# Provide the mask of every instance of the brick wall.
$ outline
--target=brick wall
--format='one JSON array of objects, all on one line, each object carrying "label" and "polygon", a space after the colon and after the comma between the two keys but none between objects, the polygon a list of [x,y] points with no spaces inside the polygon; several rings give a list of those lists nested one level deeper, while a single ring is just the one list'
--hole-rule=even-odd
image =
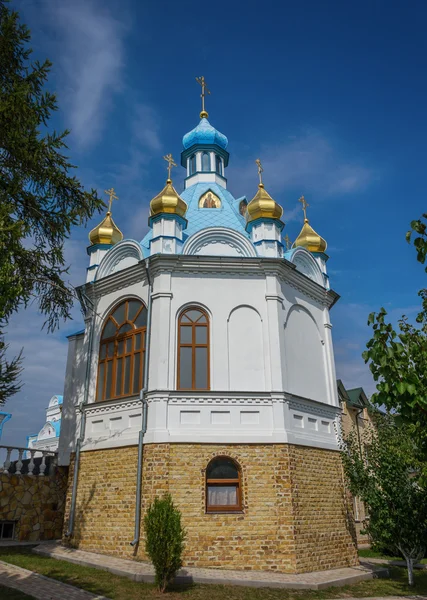
[{"label": "brick wall", "polygon": [[[187,535],[184,564],[190,566],[301,572],[356,564],[357,559],[345,510],[339,454],[329,451],[278,444],[260,445],[175,444],[151,444],[144,447],[142,510],[142,519],[148,505],[156,495],[169,491],[181,512]],[[74,544],[84,549],[128,558],[132,558],[134,551],[129,544],[133,537],[137,457],[137,446],[81,453]],[[216,455],[229,455],[241,465],[242,473],[243,512],[235,514],[205,514],[205,469],[210,460]],[[145,560],[143,526],[141,542],[136,557]],[[69,504],[72,481],[70,476],[68,498]]]}]

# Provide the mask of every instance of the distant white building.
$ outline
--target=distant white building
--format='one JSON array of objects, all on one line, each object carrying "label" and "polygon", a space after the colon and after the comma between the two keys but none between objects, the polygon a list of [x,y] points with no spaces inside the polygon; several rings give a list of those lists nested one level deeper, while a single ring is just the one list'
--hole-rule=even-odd
[{"label": "distant white building", "polygon": [[31,449],[55,451],[58,449],[59,439],[61,424],[63,397],[62,395],[54,395],[50,400],[46,412],[46,422],[38,434],[32,434],[27,437],[27,448]]}]

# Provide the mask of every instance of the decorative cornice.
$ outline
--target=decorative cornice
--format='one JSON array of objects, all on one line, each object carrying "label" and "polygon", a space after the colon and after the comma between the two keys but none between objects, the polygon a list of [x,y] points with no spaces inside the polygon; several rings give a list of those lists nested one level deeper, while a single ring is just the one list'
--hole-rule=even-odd
[{"label": "decorative cornice", "polygon": [[173,298],[173,293],[164,291],[165,292],[157,292],[152,294],[151,298],[154,300],[161,298],[169,298],[169,299]]},{"label": "decorative cornice", "polygon": [[163,255],[159,254],[150,257],[150,275],[154,276],[164,272],[165,268],[173,273],[194,274],[202,275],[207,274],[234,274],[239,276],[263,278],[267,275],[273,275],[318,303],[329,308],[340,298],[333,290],[327,290],[321,285],[313,281],[301,272],[297,271],[296,266],[287,260],[282,258],[248,257],[219,257],[196,255]]}]

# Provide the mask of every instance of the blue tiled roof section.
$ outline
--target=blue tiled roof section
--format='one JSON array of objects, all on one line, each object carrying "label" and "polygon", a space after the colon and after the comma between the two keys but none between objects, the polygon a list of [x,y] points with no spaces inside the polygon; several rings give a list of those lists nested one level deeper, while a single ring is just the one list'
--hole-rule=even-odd
[{"label": "blue tiled roof section", "polygon": [[[250,237],[245,228],[246,223],[245,219],[239,212],[239,204],[242,199],[236,200],[229,191],[217,184],[212,183],[197,183],[183,191],[180,195],[183,200],[187,203],[188,207],[185,217],[188,222],[187,228],[184,233],[183,239],[184,243],[190,236],[199,231],[211,227],[223,227],[231,229],[241,234],[247,238]],[[221,208],[203,208],[199,209],[198,205],[200,197],[209,190],[211,191],[221,199]],[[141,245],[145,256],[149,255],[150,242],[152,235],[151,229],[141,242]]]},{"label": "blue tiled roof section", "polygon": [[210,145],[215,144],[226,150],[228,143],[227,137],[212,126],[206,118],[202,118],[197,126],[191,131],[184,135],[182,142],[185,150],[194,145]]},{"label": "blue tiled roof section", "polygon": [[57,395],[58,403],[58,405],[62,405],[63,403],[63,396],[61,395]]}]

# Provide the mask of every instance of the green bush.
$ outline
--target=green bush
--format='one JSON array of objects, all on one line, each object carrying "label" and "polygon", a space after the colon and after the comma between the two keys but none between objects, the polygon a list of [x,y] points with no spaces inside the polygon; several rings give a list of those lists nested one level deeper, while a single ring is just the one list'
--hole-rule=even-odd
[{"label": "green bush", "polygon": [[158,587],[159,591],[164,592],[168,584],[173,578],[182,565],[182,554],[184,547],[184,542],[186,533],[181,524],[181,514],[179,510],[174,507],[170,494],[165,494],[163,498],[155,498],[154,502],[150,505],[144,519],[145,531],[145,545],[146,551],[152,561],[155,571],[155,582]]}]

